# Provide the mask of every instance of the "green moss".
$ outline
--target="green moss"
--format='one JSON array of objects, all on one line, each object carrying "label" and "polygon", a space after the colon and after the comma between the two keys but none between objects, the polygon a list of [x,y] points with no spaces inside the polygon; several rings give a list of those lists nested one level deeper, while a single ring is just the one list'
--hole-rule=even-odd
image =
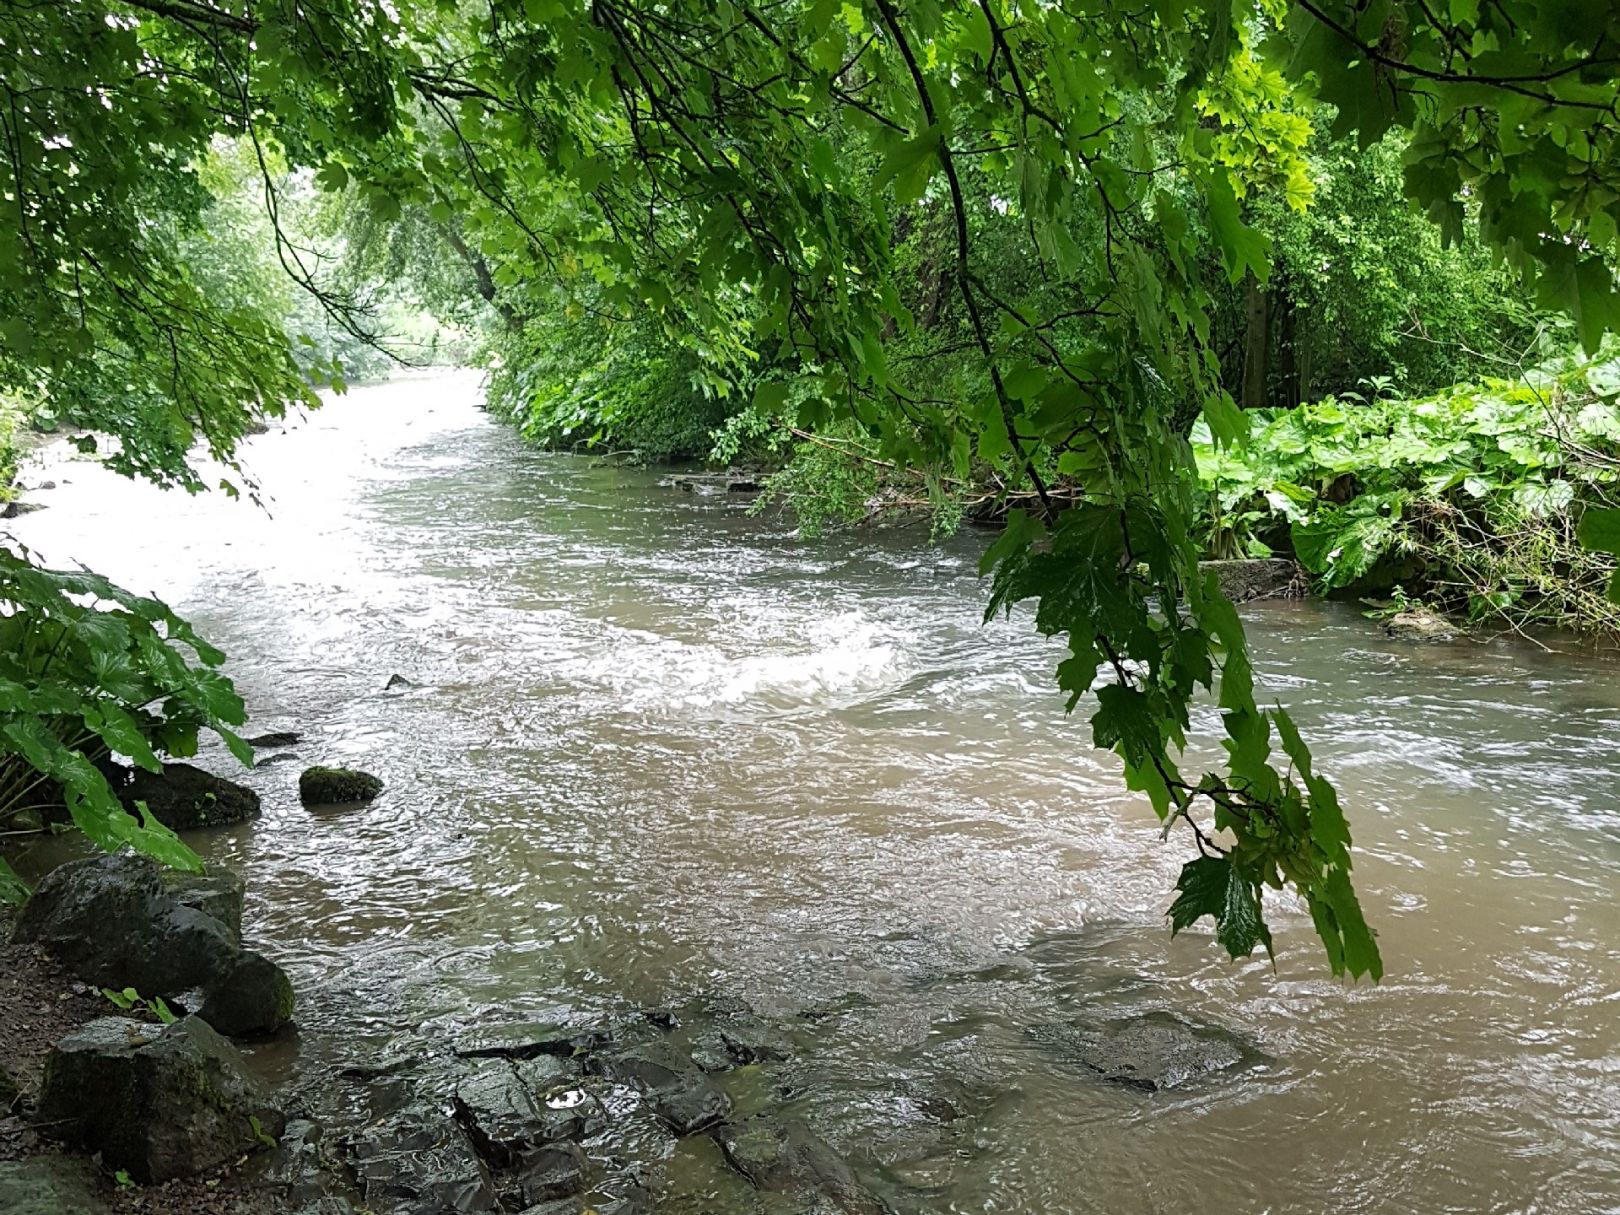
[{"label": "green moss", "polygon": [[384,786],[380,778],[359,770],[319,766],[315,766],[304,771],[300,777],[299,786],[301,799],[308,804],[330,804],[369,801],[379,795]]}]

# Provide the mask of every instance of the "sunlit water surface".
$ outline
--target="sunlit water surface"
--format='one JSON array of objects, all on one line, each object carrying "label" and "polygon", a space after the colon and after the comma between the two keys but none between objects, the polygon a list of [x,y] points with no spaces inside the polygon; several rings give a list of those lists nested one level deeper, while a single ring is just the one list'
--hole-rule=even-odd
[{"label": "sunlit water surface", "polygon": [[[477,410],[477,380],[460,374],[367,388],[248,444],[244,458],[268,505],[156,492],[78,461],[27,475],[61,481],[12,531],[54,563],[78,560],[169,601],[223,648],[259,727],[303,730],[302,762],[268,765],[246,778],[266,799],[263,819],[196,842],[250,879],[250,931],[292,971],[302,993],[297,1067],[308,1072],[412,1034],[435,1036],[488,1020],[593,1016],[724,993],[800,1027],[799,1109],[859,1165],[900,1185],[918,1210],[949,1212],[1591,1212],[1620,1210],[1620,806],[1620,669],[1607,660],[1507,643],[1401,647],[1348,607],[1286,601],[1245,609],[1263,682],[1304,727],[1352,806],[1360,889],[1389,971],[1379,987],[1334,982],[1297,906],[1274,907],[1278,962],[1229,963],[1202,933],[1171,940],[1162,915],[1188,841],[1161,844],[1152,818],[1052,690],[1056,651],[1021,618],[981,626],[980,533],[928,548],[917,535],[865,533],[802,541],[780,516],[751,517],[741,499],[662,486],[660,474],[532,451]],[[1026,1026],[1078,1014],[1160,1008],[1220,1022],[1251,1039],[1272,1061],[1235,1079],[1157,1096],[1105,1086],[1026,1040]],[[295,796],[300,767],[348,761],[384,775],[388,791],[367,809],[312,815]],[[963,1109],[945,1134],[918,1113],[919,1096],[944,1091]],[[385,693],[395,672],[420,686]]]}]

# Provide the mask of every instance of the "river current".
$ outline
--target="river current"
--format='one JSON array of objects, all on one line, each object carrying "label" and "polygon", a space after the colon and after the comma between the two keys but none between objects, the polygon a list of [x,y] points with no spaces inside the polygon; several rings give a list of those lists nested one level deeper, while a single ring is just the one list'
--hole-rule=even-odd
[{"label": "river current", "polygon": [[[362,389],[248,443],[242,459],[265,504],[158,491],[67,459],[23,474],[47,508],[8,526],[51,564],[82,561],[137,591],[157,593],[227,652],[254,727],[303,731],[299,762],[271,763],[242,778],[264,796],[264,817],[193,841],[249,878],[249,932],[299,986],[301,1037],[273,1063],[306,1073],[416,1035],[452,1034],[492,1019],[585,1019],[721,993],[799,1028],[795,1108],[860,1167],[887,1175],[926,1211],[1016,1213],[1580,1213],[1620,1211],[1620,665],[1564,644],[1550,653],[1522,640],[1415,647],[1392,642],[1350,605],[1278,601],[1244,608],[1261,681],[1294,715],[1350,808],[1362,900],[1380,939],[1388,975],[1378,986],[1334,981],[1300,907],[1273,903],[1278,959],[1229,963],[1205,930],[1171,938],[1163,915],[1189,841],[1162,843],[1152,814],[1064,709],[1050,674],[1060,654],[1020,616],[982,624],[981,532],[929,546],[916,532],[858,532],[810,540],[734,495],[677,488],[664,473],[533,451],[480,410],[477,379],[453,373]],[[1234,1078],[1153,1095],[1108,1085],[1030,1042],[1027,1027],[1065,1017],[1158,1009],[1221,1024],[1254,1042],[1268,1061]],[[296,773],[311,762],[354,763],[384,776],[388,791],[368,808],[320,815],[298,804]],[[922,1112],[944,1094],[956,1116],[944,1130]],[[219,747],[201,761],[235,777]]]}]

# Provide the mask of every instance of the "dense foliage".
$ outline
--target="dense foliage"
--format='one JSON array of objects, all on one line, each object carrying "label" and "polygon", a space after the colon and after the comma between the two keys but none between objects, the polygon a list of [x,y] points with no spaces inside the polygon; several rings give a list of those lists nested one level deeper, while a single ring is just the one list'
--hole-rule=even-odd
[{"label": "dense foliage", "polygon": [[[580,310],[665,346],[667,376],[813,435],[839,425],[874,458],[960,480],[989,476],[1025,499],[989,558],[993,610],[1033,598],[1038,627],[1070,642],[1057,679],[1170,829],[1182,826],[1193,852],[1169,916],[1178,931],[1207,915],[1234,956],[1272,943],[1261,910],[1265,890],[1292,887],[1309,908],[1334,970],[1378,976],[1382,963],[1350,884],[1349,832],[1337,801],[1284,712],[1257,705],[1239,620],[1213,584],[1199,575],[1189,425],[1199,413],[1222,445],[1245,432],[1217,333],[1221,294],[1241,281],[1252,309],[1273,273],[1257,200],[1309,206],[1314,114],[1369,148],[1394,127],[1406,132],[1403,190],[1453,240],[1472,225],[1544,306],[1568,310],[1588,351],[1620,316],[1613,273],[1620,188],[1614,56],[1620,13],[1569,0],[1430,6],[1419,0],[1179,0],[1146,8],[1113,0],[657,0],[71,0],[55,5],[0,3],[6,207],[0,209],[0,388],[37,387],[119,441],[118,465],[166,481],[194,484],[186,451],[196,438],[225,459],[252,415],[307,397],[305,373],[262,312],[230,310],[201,289],[167,232],[198,226],[210,202],[197,168],[218,134],[251,142],[273,218],[279,199],[272,154],[388,218],[424,213],[462,244],[477,293],[499,316],[498,353],[517,384],[527,322]],[[1179,767],[1194,698],[1213,687],[1222,706],[1226,764],[1202,775]],[[319,292],[312,266],[278,223],[274,243],[288,273]],[[344,300],[326,296],[328,315],[352,320]],[[1050,474],[1073,487],[1059,503]]]},{"label": "dense foliage", "polygon": [[1207,493],[1204,521],[1211,555],[1226,557],[1293,551],[1324,589],[1376,594],[1396,590],[1474,618],[1520,628],[1529,623],[1571,626],[1620,636],[1620,608],[1605,596],[1613,561],[1577,543],[1579,520],[1588,509],[1612,504],[1620,484],[1620,365],[1609,360],[1562,372],[1460,385],[1425,398],[1329,399],[1294,409],[1261,411],[1243,450],[1219,449],[1202,425],[1193,434],[1201,485]]},{"label": "dense foliage", "polygon": [[[75,827],[109,851],[130,844],[169,863],[194,870],[201,867],[193,853],[138,803],[133,815],[121,803],[98,762],[116,753],[151,771],[161,770],[159,755],[193,756],[202,728],[215,730],[246,764],[252,752],[229,728],[244,722],[243,706],[228,680],[214,670],[225,658],[158,600],[131,595],[92,573],[44,569],[19,547],[0,546],[0,832],[15,828],[26,814],[44,818],[65,807]],[[24,889],[9,866],[0,858],[0,901],[16,897]]]}]

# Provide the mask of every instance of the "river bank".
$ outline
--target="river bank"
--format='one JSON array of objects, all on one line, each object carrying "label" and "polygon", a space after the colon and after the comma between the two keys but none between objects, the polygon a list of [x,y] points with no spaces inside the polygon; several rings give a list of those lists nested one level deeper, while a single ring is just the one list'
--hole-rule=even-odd
[{"label": "river bank", "polygon": [[[1348,989],[1327,979],[1302,908],[1277,906],[1278,964],[1229,965],[1197,934],[1170,940],[1162,915],[1181,860],[1051,689],[1057,653],[1017,618],[983,625],[975,536],[931,548],[903,535],[795,536],[790,521],[749,516],[741,495],[685,493],[651,472],[532,452],[478,411],[474,385],[454,377],[418,387],[358,390],[300,426],[254,438],[244,455],[269,507],[146,491],[83,465],[15,533],[53,563],[81,559],[138,590],[155,590],[225,650],[258,730],[297,729],[296,759],[240,773],[220,748],[195,760],[256,790],[261,817],[193,837],[208,861],[244,874],[250,935],[287,969],[299,994],[297,1035],[254,1046],[253,1062],[270,1081],[294,1087],[502,1023],[603,1025],[724,995],[795,1032],[790,1111],[864,1176],[900,1175],[930,1212],[1175,1210],[1599,1210],[1620,1201],[1616,1084],[1620,828],[1611,797],[1620,730],[1616,667],[1579,650],[1549,655],[1509,641],[1399,646],[1351,606],[1276,599],[1245,609],[1260,679],[1313,739],[1352,816],[1363,897],[1390,967],[1382,986]],[[1084,1015],[1119,1019],[1164,1011],[1230,1029],[1270,1061],[1225,1082],[1148,1095],[1059,1062],[1028,1031]],[[318,762],[362,765],[387,781],[383,795],[353,814],[312,814],[297,797],[298,772]],[[708,1174],[675,1155],[665,1186],[702,1196]],[[19,859],[32,878],[65,858],[57,840]],[[925,1112],[941,1094],[960,1112],[947,1126]]]}]

